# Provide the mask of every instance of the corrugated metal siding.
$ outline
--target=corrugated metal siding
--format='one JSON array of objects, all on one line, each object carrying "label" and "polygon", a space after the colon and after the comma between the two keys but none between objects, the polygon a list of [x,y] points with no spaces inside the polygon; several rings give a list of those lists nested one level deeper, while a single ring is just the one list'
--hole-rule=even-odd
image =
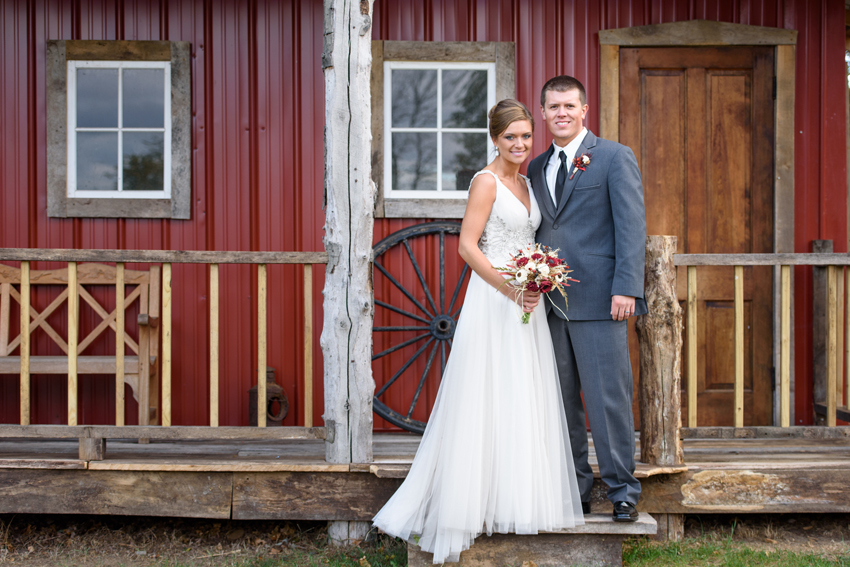
[{"label": "corrugated metal siding", "polygon": [[[323,153],[322,2],[285,1],[141,0],[118,3],[110,1],[9,0],[0,6],[3,56],[0,60],[0,208],[0,247],[252,250],[321,250]],[[798,30],[796,112],[796,250],[808,252],[811,239],[834,239],[837,251],[846,251],[843,70],[841,55],[843,4],[838,0],[699,1],[695,0],[525,1],[505,0],[375,1],[373,35],[375,39],[449,41],[514,41],[517,46],[517,96],[533,109],[544,80],[560,72],[575,75],[588,86],[591,102],[599,98],[598,30],[692,19],[705,19]],[[62,220],[46,218],[46,197],[44,45],[47,39],[154,39],[190,41],[193,55],[193,205],[191,221],[121,220]],[[181,425],[207,423],[207,276],[203,267],[175,266],[175,312],[174,422]],[[256,362],[255,271],[245,267],[222,267],[222,424],[247,424],[247,395]],[[301,301],[300,268],[270,269],[269,331],[272,347],[269,360],[292,401],[299,397]],[[796,410],[799,423],[811,423],[810,271],[800,268],[796,278]],[[33,379],[34,423],[62,423],[65,419],[65,378],[40,376]],[[81,416],[83,423],[108,423],[114,419],[110,379],[87,377],[81,381]],[[0,376],[0,422],[17,422],[18,381],[14,376]],[[384,220],[376,222],[375,242],[414,221]],[[315,369],[316,415],[322,414],[322,369],[319,359]],[[592,102],[587,126],[598,131],[599,109]],[[36,332],[35,353],[51,354],[48,343]],[[542,151],[550,141],[539,126],[534,152]],[[318,270],[313,295],[319,300],[324,279]],[[314,345],[317,353],[321,311],[318,305]],[[429,384],[423,394],[432,402],[437,384]],[[291,413],[286,424],[300,423],[301,411]],[[416,286],[415,275],[407,271],[404,285]],[[47,296],[36,295],[36,304],[46,306]],[[93,352],[110,352],[108,341]],[[376,430],[389,427],[376,417]],[[432,276],[436,265],[431,258],[427,269]],[[65,334],[61,316],[54,325]],[[86,314],[83,326],[96,323]],[[99,298],[111,302],[107,291]]]},{"label": "corrugated metal siding", "polygon": [[[840,0],[655,0],[495,1],[473,0],[436,0],[414,1],[375,0],[373,39],[429,41],[508,41],[516,43],[517,97],[537,112],[540,88],[551,75],[570,74],[581,80],[589,90],[590,107],[586,126],[598,132],[599,54],[598,31],[686,20],[701,19],[798,30],[796,95],[795,184],[796,190],[795,251],[810,252],[812,239],[833,239],[836,251],[846,251],[845,127],[844,116],[843,24],[844,6]],[[795,277],[795,323],[796,423],[812,422],[811,269],[799,268]],[[375,240],[413,222],[382,220],[376,223]],[[552,140],[539,123],[533,149],[535,154],[543,151]],[[376,429],[388,425],[376,418]]]},{"label": "corrugated metal siding", "polygon": [[[320,60],[322,45],[322,3],[259,1],[249,3],[193,0],[26,2],[2,2],[3,57],[0,61],[3,126],[0,135],[1,247],[226,250],[322,250],[323,78]],[[53,219],[46,218],[45,103],[44,56],[47,39],[188,40],[192,45],[193,115],[193,201],[190,221]],[[205,266],[174,266],[174,363],[173,416],[175,424],[208,424],[208,280]],[[247,392],[256,369],[256,268],[223,265],[221,271],[221,424],[246,425],[248,420]],[[290,399],[291,410],[285,425],[302,423],[301,388],[303,331],[302,270],[296,267],[274,267],[269,270],[269,361]],[[36,376],[33,380],[33,423],[63,423],[66,419],[65,376]],[[82,377],[80,389],[80,423],[110,423],[115,419],[111,377]],[[322,370],[319,346],[323,268],[318,268],[314,281],[315,415],[322,415]],[[18,379],[3,375],[0,379],[0,422],[18,422]],[[36,331],[35,354],[59,354]],[[109,340],[86,352],[96,355],[115,351]],[[84,305],[81,309],[83,328],[91,328],[95,319]],[[114,305],[114,294],[100,289],[98,299]],[[136,421],[136,404],[128,404],[128,423]],[[64,314],[56,319],[56,329],[64,336]],[[34,299],[40,308],[47,304],[47,295]]]}]

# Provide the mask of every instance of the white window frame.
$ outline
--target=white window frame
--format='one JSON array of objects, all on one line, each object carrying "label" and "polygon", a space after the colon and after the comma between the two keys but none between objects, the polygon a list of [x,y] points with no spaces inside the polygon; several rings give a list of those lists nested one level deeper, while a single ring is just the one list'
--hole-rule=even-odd
[{"label": "white window frame", "polygon": [[[172,157],[171,67],[170,61],[94,61],[68,60],[67,65],[67,173],[67,198],[88,199],[132,198],[145,199],[170,199],[172,195],[171,179]],[[114,128],[77,128],[77,97],[76,70],[82,68],[107,68],[119,70],[118,106],[118,126]],[[77,178],[76,145],[77,132],[118,132],[118,182],[116,191],[90,190],[77,190],[76,185]],[[164,86],[163,97],[164,105],[163,128],[123,128],[123,69],[162,69],[164,73]],[[127,190],[123,189],[123,132],[163,132],[164,138],[163,191]]]},{"label": "white window frame", "polygon": [[[384,61],[384,198],[389,199],[468,199],[468,190],[442,190],[442,132],[471,133],[487,133],[488,154],[485,158],[487,164],[490,160],[489,156],[494,149],[487,127],[479,128],[442,128],[442,70],[487,70],[487,102],[485,111],[490,109],[496,102],[496,64],[492,62],[437,62]],[[394,190],[392,186],[392,133],[397,131],[402,132],[437,132],[437,190]],[[437,126],[416,128],[402,127],[396,128],[392,127],[392,71],[409,69],[437,70]]]}]

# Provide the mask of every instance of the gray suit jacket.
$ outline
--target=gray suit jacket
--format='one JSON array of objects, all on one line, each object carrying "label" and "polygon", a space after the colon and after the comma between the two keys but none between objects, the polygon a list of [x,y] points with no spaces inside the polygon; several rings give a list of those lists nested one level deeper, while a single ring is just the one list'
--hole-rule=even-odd
[{"label": "gray suit jacket", "polygon": [[[560,255],[574,271],[570,275],[581,281],[567,288],[569,308],[565,313],[570,320],[600,320],[611,319],[611,295],[624,295],[637,297],[634,316],[645,314],[647,310],[644,294],[644,277],[646,222],[641,175],[632,149],[618,143],[598,138],[589,130],[575,157],[590,153],[591,160],[584,171],[578,170],[571,180],[567,179],[561,204],[557,209],[552,200],[546,179],[545,168],[554,150],[553,146],[533,160],[528,167],[528,174],[543,217],[537,232],[537,242],[560,249]],[[548,294],[563,311],[565,302],[558,292]],[[544,298],[548,310],[552,309],[550,301]],[[564,317],[555,309],[559,317]]]}]

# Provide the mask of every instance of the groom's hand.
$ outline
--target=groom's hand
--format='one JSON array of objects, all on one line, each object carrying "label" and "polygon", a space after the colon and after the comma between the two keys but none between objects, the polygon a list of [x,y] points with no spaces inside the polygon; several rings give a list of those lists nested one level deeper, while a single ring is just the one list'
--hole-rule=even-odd
[{"label": "groom's hand", "polygon": [[533,292],[525,291],[522,295],[522,300],[523,312],[533,312],[540,300],[541,294],[538,292]]},{"label": "groom's hand", "polygon": [[614,295],[612,298],[611,315],[613,320],[617,321],[621,321],[626,319],[634,314],[635,304],[635,297],[619,295]]}]

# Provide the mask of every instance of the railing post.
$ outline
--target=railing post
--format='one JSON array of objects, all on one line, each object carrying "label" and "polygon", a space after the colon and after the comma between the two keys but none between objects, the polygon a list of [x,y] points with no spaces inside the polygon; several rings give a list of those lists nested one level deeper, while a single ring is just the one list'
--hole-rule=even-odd
[{"label": "railing post", "polygon": [[30,295],[30,265],[29,261],[22,261],[21,265],[20,302],[20,333],[21,337],[20,348],[20,358],[21,362],[20,375],[20,419],[21,425],[30,425],[31,415],[31,406],[30,397],[31,393],[30,370]]},{"label": "railing post", "polygon": [[[828,325],[827,321],[828,313],[828,268],[824,266],[812,266],[812,345],[813,399],[815,406],[814,423],[818,425],[825,425],[826,416],[823,412],[827,401],[828,347]],[[833,252],[833,242],[829,240],[812,240],[812,254],[827,254]]]},{"label": "railing post", "polygon": [[676,268],[673,263],[673,255],[676,250],[677,240],[675,236],[653,236],[647,236],[645,271],[645,296],[649,309],[648,313],[638,318],[636,326],[640,348],[640,375],[639,396],[641,431],[641,461],[649,464],[662,465],[676,465],[684,462],[680,433],[681,421],[681,386],[682,310],[678,302],[676,286]]},{"label": "railing post", "polygon": [[[116,426],[125,426],[125,402],[124,391],[125,369],[125,264],[120,262],[116,266],[116,376],[115,380],[116,390],[115,396],[116,406]],[[139,385],[144,377],[139,371]],[[140,350],[140,359],[146,354]],[[145,408],[140,408],[140,412]]]},{"label": "railing post", "polygon": [[734,332],[735,352],[734,356],[735,362],[734,389],[734,427],[744,427],[744,295],[743,266],[737,265],[734,268],[734,296],[735,328]]}]

